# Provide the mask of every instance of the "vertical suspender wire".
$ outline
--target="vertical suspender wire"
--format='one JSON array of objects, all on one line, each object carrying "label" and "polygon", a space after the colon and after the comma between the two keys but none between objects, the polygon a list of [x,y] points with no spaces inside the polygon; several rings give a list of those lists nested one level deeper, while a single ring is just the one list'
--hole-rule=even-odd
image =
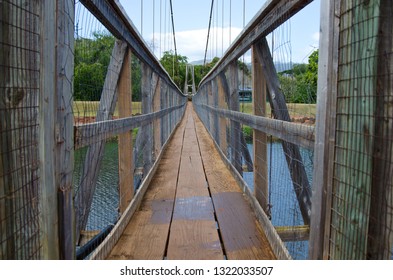
[{"label": "vertical suspender wire", "polygon": [[[245,88],[245,68],[244,70],[245,64],[244,55],[243,53],[242,60],[242,64],[243,62],[242,68],[243,66],[242,73],[242,90],[246,89]],[[245,26],[245,0],[243,0],[243,30]],[[242,102],[242,112],[244,112],[244,102]],[[243,128],[243,125],[242,126]]]},{"label": "vertical suspender wire", "polygon": [[155,52],[155,0],[151,0],[153,1],[153,17],[152,15],[153,19],[153,34],[152,45],[153,55]]},{"label": "vertical suspender wire", "polygon": [[[177,64],[177,49],[176,44],[175,31],[174,20],[173,13],[173,9],[172,0],[170,0],[171,17],[172,23],[173,39],[175,54],[173,65],[173,78],[175,77],[175,60]],[[177,66],[176,64],[176,71],[177,69],[177,68],[178,64]]]},{"label": "vertical suspender wire", "polygon": [[141,28],[140,26],[141,30],[141,34],[143,38],[143,0],[141,0]]},{"label": "vertical suspender wire", "polygon": [[230,0],[229,15],[229,42],[228,46],[232,45],[231,44],[231,32],[232,16],[232,0]]},{"label": "vertical suspender wire", "polygon": [[208,48],[209,38],[211,25],[212,17],[213,10],[214,0],[212,0],[210,14],[208,29],[208,31],[206,45],[204,58],[204,62],[203,64],[205,68],[206,65],[206,59]]},{"label": "vertical suspender wire", "polygon": [[159,55],[158,57],[160,58],[162,54],[162,0],[160,0],[160,25],[159,23],[160,29],[160,36],[159,51]]},{"label": "vertical suspender wire", "polygon": [[215,20],[216,24],[215,30],[216,36],[216,40],[215,53],[215,57],[218,57],[218,31],[219,13],[218,15],[219,9],[219,1],[217,1],[216,6],[216,16]]},{"label": "vertical suspender wire", "polygon": [[222,51],[221,52],[221,57],[223,56],[224,50],[224,6],[225,8],[224,4],[225,2],[226,1],[222,0],[222,30],[221,47]]}]

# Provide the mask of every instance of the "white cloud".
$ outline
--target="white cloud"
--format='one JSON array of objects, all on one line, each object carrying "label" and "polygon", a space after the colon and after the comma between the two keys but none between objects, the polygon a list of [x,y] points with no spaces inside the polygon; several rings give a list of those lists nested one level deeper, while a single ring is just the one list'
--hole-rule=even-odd
[{"label": "white cloud", "polygon": [[[204,59],[208,29],[200,29],[177,32],[176,36],[177,53],[188,57],[189,62],[200,60]],[[229,27],[225,28],[210,28],[209,45],[207,55],[207,60],[215,56],[222,57],[222,49],[225,52],[229,45]],[[172,33],[161,34],[161,37],[158,33],[154,35],[155,41],[154,47],[156,56],[159,57],[160,47],[162,52],[172,49],[173,51],[173,38]],[[241,28],[231,27],[231,41],[235,40],[242,30]],[[152,45],[153,35],[151,34],[148,41],[150,45]]]}]

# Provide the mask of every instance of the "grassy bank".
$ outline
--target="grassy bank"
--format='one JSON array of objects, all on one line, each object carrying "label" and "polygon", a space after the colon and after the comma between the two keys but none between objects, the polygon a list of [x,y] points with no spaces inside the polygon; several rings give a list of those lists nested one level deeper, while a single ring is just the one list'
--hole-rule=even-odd
[{"label": "grassy bank", "polygon": [[[316,104],[310,104],[292,103],[288,103],[287,105],[289,113],[290,113],[291,117],[308,117],[315,118],[316,114]],[[253,107],[252,103],[241,103],[240,106],[240,112],[246,113],[248,114],[252,114],[253,108]],[[271,108],[269,103],[268,102],[266,108],[267,112],[266,115],[271,117]]]},{"label": "grassy bank", "polygon": [[[73,108],[74,116],[77,117],[95,117],[99,106],[99,101],[74,101],[73,104]],[[140,114],[141,112],[141,102],[132,102],[132,114]],[[114,114],[115,117],[118,117],[118,110],[117,106],[116,106]]]}]

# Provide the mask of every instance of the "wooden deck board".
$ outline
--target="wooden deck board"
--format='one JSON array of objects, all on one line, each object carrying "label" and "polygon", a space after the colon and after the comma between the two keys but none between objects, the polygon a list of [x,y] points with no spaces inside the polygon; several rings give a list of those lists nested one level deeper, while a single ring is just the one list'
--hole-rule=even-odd
[{"label": "wooden deck board", "polygon": [[260,226],[251,207],[245,198],[240,188],[221,158],[206,130],[194,112],[196,121],[196,127],[203,163],[215,210],[226,254],[228,259],[276,259],[263,231]]},{"label": "wooden deck board", "polygon": [[191,112],[187,115],[187,122],[185,130],[176,197],[173,219],[170,232],[167,255],[167,259],[194,259],[198,260],[205,259],[222,259],[224,258],[216,225],[213,206],[207,186],[202,161],[199,150],[195,127],[194,119]]},{"label": "wooden deck board", "polygon": [[226,167],[208,134],[189,104],[185,116],[163,156],[156,173],[147,191],[140,207],[134,215],[108,259],[198,259],[225,259],[224,252],[228,259],[275,259],[270,247],[254,213],[235,180]]},{"label": "wooden deck board", "polygon": [[169,230],[172,214],[175,197],[177,179],[178,175],[181,151],[185,126],[185,121],[183,121],[177,129],[172,139],[164,153],[155,175],[144,198],[140,207],[136,212],[116,245],[107,259],[163,259],[165,254]]}]

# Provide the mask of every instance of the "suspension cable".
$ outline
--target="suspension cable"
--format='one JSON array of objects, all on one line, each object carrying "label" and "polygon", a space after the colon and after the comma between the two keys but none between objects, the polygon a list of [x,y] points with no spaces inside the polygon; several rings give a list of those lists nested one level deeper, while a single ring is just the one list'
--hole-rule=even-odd
[{"label": "suspension cable", "polygon": [[[171,17],[172,21],[173,40],[174,44],[175,56],[176,65],[177,63],[177,49],[176,45],[175,30],[174,22],[173,11],[172,0],[170,0]],[[174,68],[174,75],[175,73],[175,66]]]},{"label": "suspension cable", "polygon": [[209,38],[211,25],[212,17],[213,12],[214,0],[212,0],[211,5],[210,16],[208,30],[206,45],[204,58],[204,62],[203,64],[205,67],[206,63],[206,59],[208,48]]}]

